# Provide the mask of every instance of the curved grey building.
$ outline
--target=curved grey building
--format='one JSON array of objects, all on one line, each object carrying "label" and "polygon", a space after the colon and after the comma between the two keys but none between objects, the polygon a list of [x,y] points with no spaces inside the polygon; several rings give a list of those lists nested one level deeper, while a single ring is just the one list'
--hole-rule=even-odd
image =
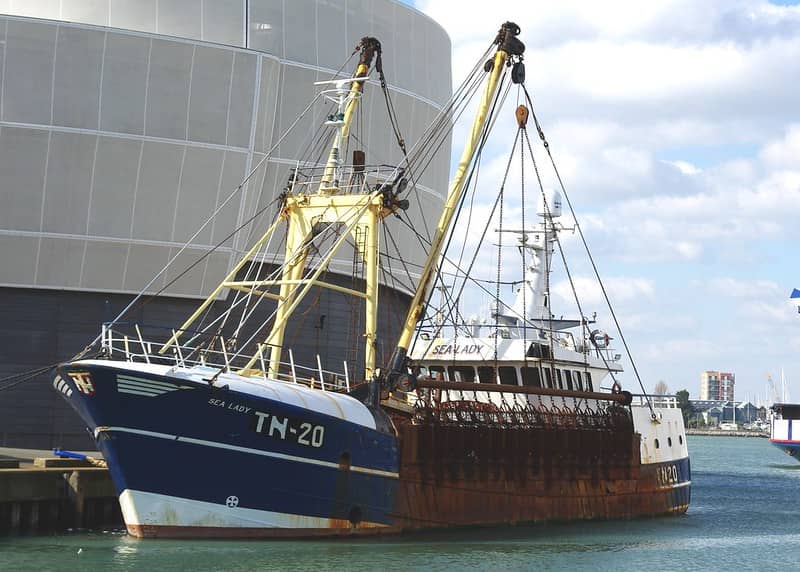
[{"label": "curved grey building", "polygon": [[[0,378],[69,358],[98,334],[100,323],[114,317],[169,260],[271,149],[268,160],[150,291],[164,290],[157,299],[139,308],[131,318],[154,325],[180,322],[197,300],[212,291],[247,245],[246,240],[224,241],[228,233],[274,199],[284,186],[289,170],[325,109],[317,107],[283,139],[279,138],[311,100],[314,82],[331,78],[364,35],[376,36],[383,44],[383,62],[393,102],[410,148],[451,95],[450,41],[441,27],[424,15],[395,0],[0,0],[0,247]],[[80,422],[41,377],[0,392],[0,446],[90,447]],[[325,294],[311,310],[316,313],[296,334],[308,352],[341,357],[341,336],[336,328],[349,323],[349,304],[334,294]],[[401,155],[383,111],[385,104],[378,84],[371,81],[362,105],[369,163],[400,163]],[[409,212],[412,220],[439,215],[448,176],[449,147],[442,150],[442,159],[418,179],[418,202]],[[385,298],[397,301],[382,319],[384,345],[391,346],[392,325],[407,303],[394,281],[384,276]],[[421,259],[399,226],[396,243],[406,258]],[[221,244],[211,255],[171,285],[180,270]],[[342,261],[331,268],[349,283],[350,262]]]}]

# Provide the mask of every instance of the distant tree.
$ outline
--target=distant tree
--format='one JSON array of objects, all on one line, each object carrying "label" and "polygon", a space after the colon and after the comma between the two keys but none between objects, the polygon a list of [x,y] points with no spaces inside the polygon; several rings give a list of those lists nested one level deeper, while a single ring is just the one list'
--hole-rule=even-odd
[{"label": "distant tree", "polygon": [[667,395],[669,391],[669,387],[663,380],[659,380],[656,384],[654,388],[654,395]]},{"label": "distant tree", "polygon": [[675,395],[678,406],[682,412],[685,424],[688,424],[689,419],[693,416],[693,410],[691,405],[689,401],[689,391],[684,389],[679,391]]}]

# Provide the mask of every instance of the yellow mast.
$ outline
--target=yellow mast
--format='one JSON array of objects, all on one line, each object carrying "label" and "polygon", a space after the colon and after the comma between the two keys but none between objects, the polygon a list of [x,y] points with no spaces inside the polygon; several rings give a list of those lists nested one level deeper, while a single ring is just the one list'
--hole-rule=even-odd
[{"label": "yellow mast", "polygon": [[[338,196],[343,161],[341,156],[347,140],[357,104],[374,55],[380,52],[380,44],[375,38],[363,38],[360,60],[353,79],[333,82],[340,96],[338,114],[329,117],[329,124],[335,125],[337,129],[324,172],[316,195],[288,197],[284,209],[284,215],[288,221],[284,266],[278,306],[274,324],[265,344],[270,348],[268,376],[276,378],[279,374],[282,348],[287,320],[309,288],[298,291],[297,284],[301,283],[308,251],[308,242],[316,225],[325,223],[336,224],[353,218],[353,212],[358,212],[357,218],[342,236],[346,236],[350,232],[357,236],[362,233],[370,239],[356,244],[365,262],[372,261],[371,250],[373,238],[377,241],[377,226],[382,210],[380,200],[376,206],[371,195],[348,195]],[[366,341],[365,367],[370,375],[374,367],[374,342],[377,317],[377,279],[372,283],[368,272],[365,289],[366,299],[365,337]],[[312,280],[316,279],[332,258],[334,248],[328,258],[322,261]],[[349,93],[345,98],[343,87],[350,83]],[[245,368],[251,367],[256,361],[255,355]]]},{"label": "yellow mast", "polygon": [[487,116],[498,88],[501,75],[506,64],[511,56],[521,57],[525,48],[521,41],[516,38],[520,31],[518,25],[507,21],[501,28],[495,42],[499,46],[492,61],[488,80],[468,139],[449,189],[443,212],[440,217],[422,273],[408,312],[398,343],[391,361],[388,375],[389,389],[405,371],[406,355],[414,334],[417,324],[423,315],[430,288],[448,229],[464,191],[467,171],[476,153],[485,125]]},{"label": "yellow mast", "polygon": [[[392,183],[383,185],[378,189],[365,194],[362,187],[351,193],[340,191],[343,175],[343,155],[355,113],[373,58],[380,59],[381,43],[374,38],[362,38],[359,64],[352,78],[325,82],[336,86],[325,95],[337,103],[337,112],[328,117],[327,124],[336,129],[326,164],[315,191],[310,193],[298,192],[296,183],[289,189],[278,219],[256,243],[201,306],[193,313],[162,349],[162,353],[178,341],[180,337],[225,288],[277,299],[278,303],[271,331],[239,373],[246,374],[261,357],[264,346],[270,348],[268,375],[275,378],[279,375],[285,331],[288,320],[312,287],[321,287],[363,298],[365,302],[365,372],[368,379],[373,374],[376,358],[375,347],[377,324],[379,237],[378,226],[381,220],[402,206],[393,193]],[[287,224],[284,263],[280,279],[237,281],[235,275],[258,251],[284,220]],[[365,265],[365,289],[361,291],[323,282],[320,277],[348,237],[352,237],[357,251]],[[332,225],[340,226],[332,247],[309,276],[304,277],[306,261],[314,237]],[[280,286],[279,294],[266,292],[268,286]]]}]

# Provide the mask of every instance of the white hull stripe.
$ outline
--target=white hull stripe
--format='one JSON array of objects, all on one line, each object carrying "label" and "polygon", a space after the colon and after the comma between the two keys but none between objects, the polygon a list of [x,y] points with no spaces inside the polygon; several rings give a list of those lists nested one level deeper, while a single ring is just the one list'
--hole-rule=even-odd
[{"label": "white hull stripe", "polygon": [[658,488],[660,489],[658,490],[668,490],[682,488],[691,486],[692,482],[690,481],[687,481],[683,482],[670,485],[666,485]]},{"label": "white hull stripe", "polygon": [[[118,497],[126,525],[161,526],[169,527],[176,526],[207,528],[245,528],[322,529],[331,528],[331,520],[327,518],[292,514],[239,507],[237,497],[229,496],[229,500],[236,498],[236,502],[226,506],[224,492],[220,504],[194,500],[141,491],[126,489]],[[361,523],[361,527],[386,527],[377,523]]]},{"label": "white hull stripe", "polygon": [[[186,443],[263,456],[284,460],[338,469],[338,463],[262,450],[182,436],[131,428],[122,427],[100,426],[95,429],[94,434],[97,439],[99,434],[105,432],[121,432]],[[365,474],[393,478],[399,478],[399,473],[356,466],[351,466],[351,471]]]},{"label": "white hull stripe", "polygon": [[182,389],[193,389],[192,387],[186,386],[179,386],[172,384],[153,380],[118,374],[117,377],[117,387],[119,392],[137,395],[153,397],[169,392],[176,391]]},{"label": "white hull stripe", "polygon": [[56,389],[61,392],[68,397],[71,397],[72,393],[72,390],[59,374],[54,379],[53,384]]}]

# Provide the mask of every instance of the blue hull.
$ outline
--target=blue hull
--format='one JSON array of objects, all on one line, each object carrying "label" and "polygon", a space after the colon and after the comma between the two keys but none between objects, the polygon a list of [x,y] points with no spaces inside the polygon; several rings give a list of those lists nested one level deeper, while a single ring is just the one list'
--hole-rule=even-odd
[{"label": "blue hull", "polygon": [[[306,523],[300,527],[329,528],[377,527],[390,525],[398,478],[397,436],[272,399],[152,374],[124,372],[116,368],[95,365],[77,368],[61,367],[56,382],[97,438],[99,448],[108,462],[118,495],[127,492],[153,499],[180,499],[179,507],[221,507],[221,528],[228,528],[226,508],[254,521],[251,527],[238,523],[234,528],[270,529],[282,527],[287,519]],[[174,524],[194,537],[201,526],[190,526],[179,515]],[[136,525],[150,528],[165,524],[163,514]],[[219,518],[212,510],[209,523]],[[147,529],[132,532],[147,535]]]},{"label": "blue hull", "polygon": [[777,447],[795,459],[800,460],[800,441],[789,441],[775,440],[771,439],[770,442],[773,445]]},{"label": "blue hull", "polygon": [[165,367],[96,361],[62,365],[53,383],[91,428],[109,465],[129,532],[138,537],[246,537],[366,534],[433,527],[620,518],[685,512],[691,499],[691,471],[688,457],[643,466],[638,460],[639,439],[629,423],[603,430],[571,425],[566,427],[430,426],[405,423],[395,428],[382,410],[373,411],[354,399],[280,382],[224,382],[224,375],[211,386],[199,373],[174,375]]}]

